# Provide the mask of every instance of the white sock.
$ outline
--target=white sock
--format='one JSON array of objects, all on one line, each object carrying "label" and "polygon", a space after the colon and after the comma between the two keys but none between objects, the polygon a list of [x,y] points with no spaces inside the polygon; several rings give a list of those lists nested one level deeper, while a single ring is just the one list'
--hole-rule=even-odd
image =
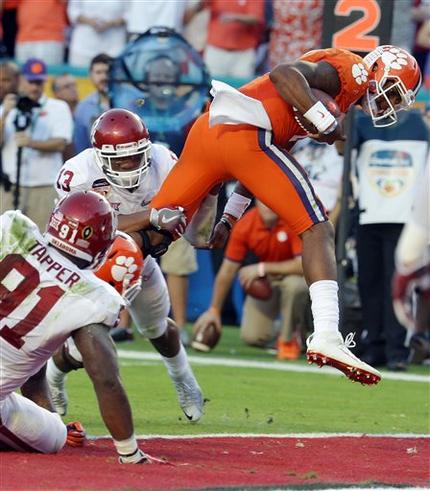
[{"label": "white sock", "polygon": [[337,282],[332,280],[321,280],[310,284],[309,291],[311,299],[311,305],[314,323],[314,329],[315,333],[338,331],[339,319],[338,286]]},{"label": "white sock", "polygon": [[186,352],[182,344],[181,343],[179,353],[173,357],[167,357],[161,356],[167,368],[169,375],[173,378],[178,378],[182,376],[186,371],[190,370],[190,368]]},{"label": "white sock", "polygon": [[136,452],[136,451],[138,447],[135,435],[133,434],[132,436],[127,439],[119,441],[114,439],[113,440],[115,446],[117,451],[120,455],[130,455]]},{"label": "white sock", "polygon": [[46,375],[48,379],[54,382],[60,382],[65,379],[66,375],[66,374],[57,367],[53,359],[51,358],[50,358],[47,363],[47,370]]}]

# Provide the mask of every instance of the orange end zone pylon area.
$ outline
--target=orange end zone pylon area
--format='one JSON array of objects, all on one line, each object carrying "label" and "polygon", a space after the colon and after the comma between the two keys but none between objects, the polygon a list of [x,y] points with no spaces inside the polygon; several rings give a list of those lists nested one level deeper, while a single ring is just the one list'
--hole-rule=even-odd
[{"label": "orange end zone pylon area", "polygon": [[385,485],[430,487],[430,439],[423,437],[394,437],[350,436],[309,438],[305,437],[215,437],[173,438],[151,438],[140,441],[141,448],[157,458],[164,460],[166,464],[155,463],[148,465],[118,465],[113,445],[109,439],[89,440],[83,449],[67,448],[56,455],[23,454],[15,452],[1,452],[0,457],[1,490],[118,489],[169,489],[174,490],[231,487],[286,487],[290,486],[311,487],[318,485]]}]

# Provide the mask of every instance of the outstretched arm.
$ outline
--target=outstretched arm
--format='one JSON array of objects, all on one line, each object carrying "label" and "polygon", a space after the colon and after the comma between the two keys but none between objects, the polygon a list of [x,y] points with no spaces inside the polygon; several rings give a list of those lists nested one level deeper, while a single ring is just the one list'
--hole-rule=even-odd
[{"label": "outstretched arm", "polygon": [[212,296],[211,305],[197,320],[194,326],[195,331],[202,326],[212,323],[214,323],[218,330],[221,331],[221,310],[228,292],[231,286],[235,276],[240,268],[240,264],[226,259],[224,259],[215,279],[213,292]]},{"label": "outstretched arm", "polygon": [[82,356],[84,366],[93,384],[102,417],[112,437],[119,456],[119,463],[145,463],[150,461],[147,455],[139,449],[135,438],[130,404],[119,374],[116,351],[113,341],[109,335],[107,326],[100,324],[92,324],[78,330],[72,335]]},{"label": "outstretched arm", "polygon": [[76,331],[73,335],[74,340],[82,356],[84,366],[94,386],[101,414],[106,425],[114,440],[125,440],[130,438],[133,434],[132,414],[128,398],[120,378],[115,347],[108,333],[108,327],[101,324],[92,324],[84,327]]},{"label": "outstretched arm", "polygon": [[151,227],[157,230],[163,230],[172,234],[180,236],[184,232],[186,225],[186,219],[183,208],[179,207],[174,207],[174,208],[148,209],[128,215],[118,215],[118,229],[128,233],[137,231]]}]

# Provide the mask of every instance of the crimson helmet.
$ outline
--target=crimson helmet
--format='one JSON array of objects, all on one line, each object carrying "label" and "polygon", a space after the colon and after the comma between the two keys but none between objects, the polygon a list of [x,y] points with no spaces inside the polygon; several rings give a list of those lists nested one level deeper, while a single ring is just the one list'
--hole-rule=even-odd
[{"label": "crimson helmet", "polygon": [[112,109],[105,112],[94,122],[91,132],[91,142],[96,154],[96,160],[111,185],[122,188],[133,188],[139,185],[142,175],[148,171],[150,164],[150,154],[151,144],[148,131],[142,120],[133,112],[123,109]]},{"label": "crimson helmet", "polygon": [[369,69],[371,80],[363,104],[363,108],[372,118],[374,126],[379,127],[389,126],[397,122],[397,112],[408,109],[415,101],[415,97],[420,87],[422,78],[420,69],[415,58],[402,48],[390,45],[384,45],[377,48],[364,57],[364,62]]},{"label": "crimson helmet", "polygon": [[74,257],[87,261],[89,269],[97,267],[104,258],[112,243],[116,227],[116,218],[108,201],[101,195],[92,191],[77,191],[69,194],[60,199],[51,213],[46,232],[45,237],[50,244],[60,250]]},{"label": "crimson helmet", "polygon": [[141,251],[133,239],[128,234],[118,231],[104,263],[95,271],[96,276],[105,281],[115,288],[122,296],[129,306],[141,289],[143,266],[144,259]]}]

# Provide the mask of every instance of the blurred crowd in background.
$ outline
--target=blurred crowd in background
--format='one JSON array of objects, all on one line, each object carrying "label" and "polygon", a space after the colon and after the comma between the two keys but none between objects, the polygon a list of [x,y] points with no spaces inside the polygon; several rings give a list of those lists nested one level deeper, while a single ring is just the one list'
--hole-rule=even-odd
[{"label": "blurred crowd in background", "polygon": [[[43,229],[55,196],[54,179],[63,162],[90,146],[90,128],[98,116],[113,105],[108,83],[114,60],[132,43],[154,26],[165,26],[182,35],[202,58],[203,74],[218,78],[248,80],[269,70],[281,62],[296,59],[307,51],[321,47],[324,0],[179,0],[159,1],[125,0],[119,2],[98,0],[2,0],[1,4],[0,121],[2,153],[2,212],[11,208],[21,208]],[[429,149],[430,101],[424,101],[418,108],[401,115],[397,126],[384,129],[374,129],[369,118],[358,110],[355,115],[352,134],[353,160],[352,173],[352,191],[346,202],[350,216],[346,240],[348,269],[345,290],[344,330],[351,328],[359,332],[361,359],[374,366],[386,366],[393,370],[406,370],[409,362],[430,359],[430,351],[416,357],[406,333],[395,317],[391,301],[391,282],[394,270],[395,248],[412,203],[415,183],[424,171]],[[303,274],[295,259],[300,256],[300,245],[269,210],[257,206],[247,218],[246,234],[249,238],[255,233],[269,244],[263,251],[233,231],[232,242],[225,251],[211,251],[210,268],[203,256],[188,258],[188,265],[166,266],[175,320],[184,331],[183,342],[187,344],[186,323],[215,310],[217,322],[240,324],[243,342],[275,351],[280,360],[295,360],[304,351],[303,341],[312,328]],[[152,140],[164,143],[179,155],[189,126],[182,125],[179,142],[162,131],[172,117],[171,107],[180,97],[181,68],[176,60],[164,55],[150,68],[146,63],[144,83],[149,87],[143,108],[127,107],[141,115],[149,128]],[[334,223],[338,221],[342,199],[343,150],[307,139],[296,146],[293,154],[307,171]],[[426,0],[403,1],[408,21],[403,16],[400,45],[408,49],[419,62],[426,85],[430,87],[430,2]],[[274,292],[271,300],[247,299],[242,313],[242,297],[228,292],[238,272],[241,285],[261,275],[256,265],[266,264]],[[191,279],[189,299],[186,295],[189,275],[194,274],[198,266],[201,272],[196,281],[211,282],[209,303],[187,311],[186,305],[195,293]],[[79,91],[74,68],[88,69],[88,86],[93,90],[83,98]],[[420,336],[428,341],[429,311],[421,314]],[[48,78],[50,66],[62,65],[61,71]],[[221,209],[229,192],[228,184],[222,192]],[[228,280],[228,285],[217,291],[223,278]],[[17,159],[22,159],[22,169],[17,173]]]},{"label": "blurred crowd in background", "polygon": [[[88,68],[91,59],[99,53],[105,53],[112,57],[119,55],[129,40],[145,32],[153,26],[167,26],[184,35],[193,47],[202,54],[210,73],[215,76],[230,76],[240,78],[250,78],[256,74],[271,68],[283,60],[296,58],[307,51],[321,47],[324,0],[255,0],[251,1],[199,0],[171,0],[167,2],[144,0],[125,0],[118,2],[99,0],[1,0],[2,28],[2,54],[23,63],[30,57],[42,58],[48,65],[66,63],[72,66]],[[398,23],[396,44],[408,49],[417,59],[424,74],[429,74],[430,20],[428,0],[403,0],[394,21]]]}]

